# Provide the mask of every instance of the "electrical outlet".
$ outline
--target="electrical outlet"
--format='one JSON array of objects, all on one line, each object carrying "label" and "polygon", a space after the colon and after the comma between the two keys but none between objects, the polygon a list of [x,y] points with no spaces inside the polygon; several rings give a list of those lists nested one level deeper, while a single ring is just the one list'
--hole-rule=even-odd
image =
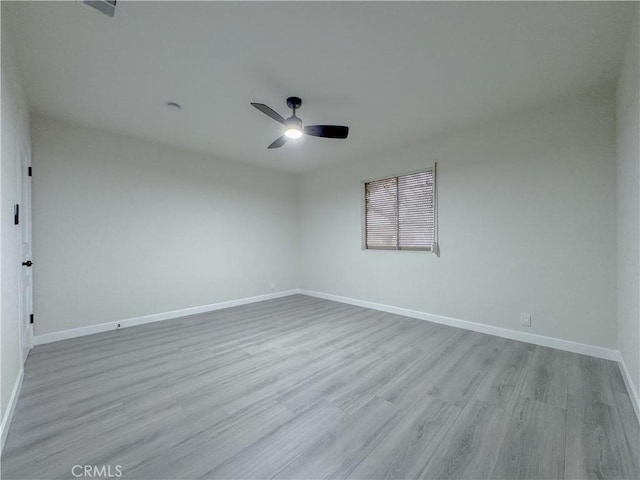
[{"label": "electrical outlet", "polygon": [[528,314],[521,313],[520,318],[520,322],[521,326],[531,327],[531,316],[532,315]]}]

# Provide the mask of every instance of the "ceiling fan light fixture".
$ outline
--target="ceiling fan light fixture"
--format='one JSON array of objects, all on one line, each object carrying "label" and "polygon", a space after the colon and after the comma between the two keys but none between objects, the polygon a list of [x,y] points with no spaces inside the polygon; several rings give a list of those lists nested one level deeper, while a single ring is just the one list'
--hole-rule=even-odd
[{"label": "ceiling fan light fixture", "polygon": [[299,139],[303,135],[302,131],[300,127],[294,126],[290,126],[285,128],[284,135],[289,138],[292,139]]},{"label": "ceiling fan light fixture", "polygon": [[292,139],[298,139],[303,136],[302,125],[302,121],[297,117],[296,117],[294,112],[294,115],[288,118],[285,122],[284,134],[287,138]]}]

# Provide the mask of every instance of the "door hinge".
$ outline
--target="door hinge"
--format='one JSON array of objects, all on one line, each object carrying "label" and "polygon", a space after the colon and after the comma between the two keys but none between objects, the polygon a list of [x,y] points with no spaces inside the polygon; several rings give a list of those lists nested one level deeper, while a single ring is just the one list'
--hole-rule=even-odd
[{"label": "door hinge", "polygon": [[31,178],[32,174],[32,168],[30,165],[28,168],[28,176],[30,176]]},{"label": "door hinge", "polygon": [[14,225],[18,225],[19,223],[19,204],[15,204],[14,213]]},{"label": "door hinge", "polygon": [[34,314],[32,314],[34,313],[30,314],[30,324],[33,324],[34,322]]}]

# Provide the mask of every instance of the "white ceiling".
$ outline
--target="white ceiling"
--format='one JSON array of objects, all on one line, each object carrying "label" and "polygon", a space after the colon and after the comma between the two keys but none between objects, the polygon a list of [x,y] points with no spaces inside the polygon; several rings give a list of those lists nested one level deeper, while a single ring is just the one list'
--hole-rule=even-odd
[{"label": "white ceiling", "polygon": [[[224,158],[295,172],[354,157],[359,157],[462,124],[558,96],[609,83],[616,78],[633,10],[632,3],[523,3],[259,2],[118,2],[114,18],[109,18],[79,2],[36,2],[10,3],[2,1],[3,35],[8,29],[32,111],[205,152]],[[352,128],[348,140],[305,138],[301,143],[269,151],[265,147],[281,133],[279,125],[250,106],[250,102],[262,102],[288,117],[285,98],[292,95],[302,96],[303,105],[298,114],[306,124],[346,124]],[[173,113],[164,107],[167,100],[182,103],[183,111]]]}]

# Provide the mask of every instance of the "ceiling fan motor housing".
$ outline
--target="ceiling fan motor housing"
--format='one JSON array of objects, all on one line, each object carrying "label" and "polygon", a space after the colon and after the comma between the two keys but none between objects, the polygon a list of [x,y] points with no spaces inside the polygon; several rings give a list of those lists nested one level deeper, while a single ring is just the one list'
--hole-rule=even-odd
[{"label": "ceiling fan motor housing", "polygon": [[285,120],[285,130],[289,129],[290,128],[294,128],[300,130],[302,129],[302,120],[296,116],[294,115],[290,117]]}]

